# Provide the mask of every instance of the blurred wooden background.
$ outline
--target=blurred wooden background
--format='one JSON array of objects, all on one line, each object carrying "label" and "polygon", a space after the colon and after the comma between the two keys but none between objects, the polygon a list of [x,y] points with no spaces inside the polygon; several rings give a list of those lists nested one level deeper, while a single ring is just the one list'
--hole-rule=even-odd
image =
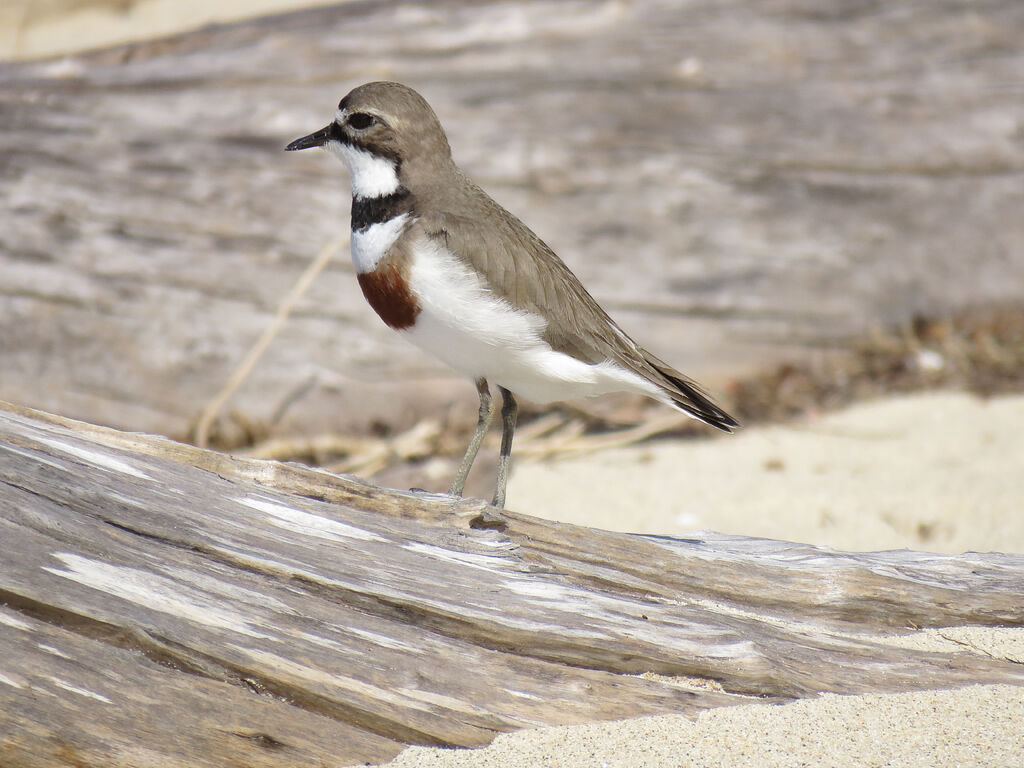
[{"label": "blurred wooden background", "polygon": [[[348,228],[348,180],[340,163],[317,153],[283,154],[287,141],[326,124],[346,90],[370,79],[399,79],[421,90],[442,117],[460,165],[545,238],[633,335],[685,371],[717,388],[754,369],[834,344],[872,327],[1024,296],[1024,5],[1010,0],[901,4],[848,0],[589,2],[441,2],[418,6],[374,0],[265,18],[69,58],[0,65],[0,398],[112,426],[183,436],[272,316],[277,303],[321,246]],[[364,303],[343,252],[320,277],[230,407],[282,433],[408,427],[427,412],[473,420],[474,390],[387,330]]]}]

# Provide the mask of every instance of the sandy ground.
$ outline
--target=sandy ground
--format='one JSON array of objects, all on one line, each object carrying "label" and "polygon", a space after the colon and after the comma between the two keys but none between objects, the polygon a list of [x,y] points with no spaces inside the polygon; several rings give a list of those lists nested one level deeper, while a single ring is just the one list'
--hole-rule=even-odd
[{"label": "sandy ground", "polygon": [[199,28],[212,23],[225,23],[282,11],[333,4],[331,0],[13,0],[0,0],[0,60],[32,59],[66,54],[84,50],[161,37]]},{"label": "sandy ground", "polygon": [[808,422],[745,429],[734,435],[703,440],[654,442],[577,458],[538,463],[515,459],[507,500],[509,508],[578,524],[626,532],[685,535],[701,529],[817,544],[845,550],[915,549],[939,552],[987,551],[1024,552],[1024,396],[985,400],[962,393],[929,393],[873,401]]},{"label": "sandy ground", "polygon": [[704,711],[695,722],[682,716],[665,716],[519,732],[498,736],[490,746],[481,750],[443,750],[412,747],[388,764],[393,768],[583,768],[760,768],[849,766],[1015,768],[1024,761],[1024,687],[978,686],[960,690],[886,695],[826,696],[782,706],[752,705]]},{"label": "sandy ground", "polygon": [[[733,437],[701,441],[655,443],[550,463],[518,462],[510,485],[508,506],[526,512],[556,511],[559,519],[618,530],[682,534],[703,528],[864,550],[906,547],[936,551],[991,550],[1024,552],[1024,396],[985,401],[961,394],[936,394],[886,399],[833,414],[812,423],[748,429]],[[676,715],[503,734],[484,750],[407,749],[392,766],[551,766],[662,767],[689,766],[1024,766],[1024,687],[979,686],[965,689],[880,696],[824,696],[783,706],[750,705],[705,712],[695,721]],[[33,58],[171,34],[207,24],[325,3],[314,0],[139,0],[0,0],[0,59]],[[1024,630],[962,629],[919,633],[897,640],[940,649],[954,644],[1024,662]]]}]

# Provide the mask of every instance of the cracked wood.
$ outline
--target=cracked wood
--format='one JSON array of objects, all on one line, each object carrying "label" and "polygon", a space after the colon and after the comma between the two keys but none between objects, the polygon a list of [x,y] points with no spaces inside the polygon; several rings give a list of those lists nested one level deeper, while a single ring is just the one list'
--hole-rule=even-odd
[{"label": "cracked wood", "polygon": [[916,627],[1024,625],[1024,556],[994,554],[954,556],[906,552],[842,554],[796,544],[716,535],[687,540],[609,533],[512,514],[494,515],[482,502],[398,493],[301,467],[220,455],[163,439],[123,433],[11,406],[0,406],[0,651],[0,704],[8,737],[0,747],[0,763],[33,766],[75,761],[127,767],[140,749],[193,766],[295,766],[331,760],[345,764],[387,760],[408,743],[472,746],[487,743],[495,733],[518,728],[702,709],[759,699],[781,701],[822,692],[896,691],[984,682],[1024,683],[1021,664],[965,648],[945,653],[916,651],[885,640]]}]

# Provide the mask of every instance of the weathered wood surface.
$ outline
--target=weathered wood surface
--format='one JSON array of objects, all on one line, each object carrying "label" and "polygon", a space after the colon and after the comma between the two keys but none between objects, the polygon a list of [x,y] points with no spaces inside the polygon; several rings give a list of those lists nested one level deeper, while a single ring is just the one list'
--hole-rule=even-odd
[{"label": "weathered wood surface", "polygon": [[[546,238],[634,335],[684,370],[714,383],[742,368],[874,325],[1024,293],[1024,143],[1020,139],[1024,116],[1024,5],[1014,0],[898,4],[842,0],[592,2],[549,0],[516,3],[447,0],[419,8],[391,2],[363,2],[260,20],[59,61],[0,65],[0,397],[103,423],[179,436],[224,381],[290,284],[322,245],[347,227],[347,184],[342,167],[324,156],[283,154],[284,143],[325,123],[340,95],[357,83],[382,76],[405,81],[425,92],[449,130],[457,158],[483,185]],[[386,422],[400,428],[459,394],[469,421],[475,413],[472,386],[452,387],[445,371],[388,331],[365,305],[343,255],[318,283],[232,405],[252,419],[307,431]]]},{"label": "weathered wood surface", "polygon": [[[878,635],[919,627],[1024,624],[1024,556],[998,554],[950,556],[906,552],[845,554],[801,545],[714,535],[688,540],[614,534],[490,510],[481,502],[393,492],[302,467],[227,456],[152,437],[117,432],[7,405],[0,408],[0,757],[4,767],[68,765],[333,765],[386,760],[407,743],[479,745],[508,729],[657,713],[688,712],[761,697],[783,700],[829,691],[895,691],[987,681],[1024,683],[1021,664],[980,654],[923,652],[886,644]],[[719,683],[701,688],[692,678]]]}]

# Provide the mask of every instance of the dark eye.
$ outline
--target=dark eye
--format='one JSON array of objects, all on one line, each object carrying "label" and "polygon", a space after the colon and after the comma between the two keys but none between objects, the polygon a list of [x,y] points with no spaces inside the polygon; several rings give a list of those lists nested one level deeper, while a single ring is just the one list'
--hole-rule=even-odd
[{"label": "dark eye", "polygon": [[348,117],[348,124],[355,129],[360,130],[367,128],[374,122],[374,117],[366,113],[354,113]]}]

